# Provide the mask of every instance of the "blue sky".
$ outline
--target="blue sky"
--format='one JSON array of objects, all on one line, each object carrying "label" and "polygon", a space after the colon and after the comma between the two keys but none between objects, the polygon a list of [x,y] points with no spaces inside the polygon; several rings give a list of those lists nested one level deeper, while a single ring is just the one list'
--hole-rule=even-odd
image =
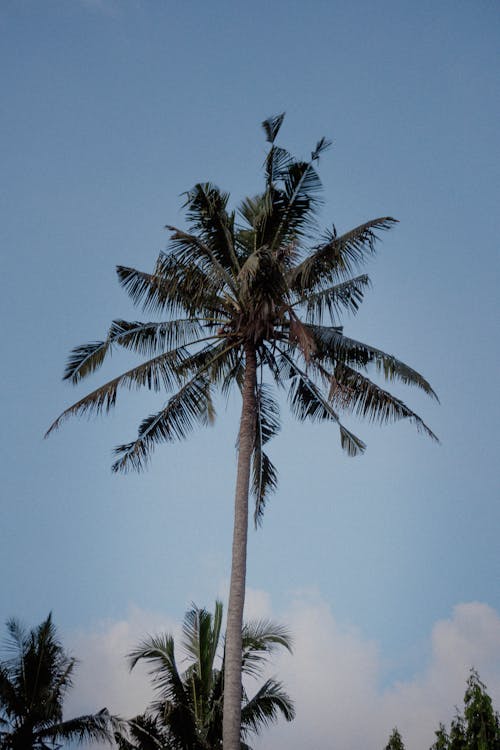
[{"label": "blue sky", "polygon": [[[430,424],[443,443],[437,447],[405,423],[381,428],[346,420],[369,445],[364,457],[349,460],[341,452],[336,431],[326,426],[295,424],[283,410],[283,429],[271,448],[281,483],[266,512],[263,528],[250,534],[248,586],[268,593],[278,616],[288,611],[297,592],[316,592],[342,626],[355,628],[381,650],[380,684],[410,677],[430,656],[429,633],[460,604],[477,601],[500,612],[500,576],[498,478],[498,192],[498,82],[499,10],[495,2],[323,2],[185,3],[131,0],[4,0],[0,8],[2,78],[1,205],[4,287],[0,303],[5,325],[2,452],[2,520],[0,620],[14,614],[33,624],[51,610],[65,633],[128,617],[131,607],[179,619],[192,600],[207,605],[227,586],[239,401],[220,404],[217,424],[186,443],[159,448],[146,475],[113,476],[110,470],[112,446],[133,438],[138,422],[158,401],[138,394],[124,394],[110,418],[69,422],[47,442],[41,437],[53,418],[83,392],[60,382],[66,358],[72,346],[103,337],[112,318],[141,318],[115,280],[116,263],[149,270],[167,242],[164,224],[183,224],[181,193],[198,181],[212,180],[238,200],[260,190],[265,144],[259,123],[271,114],[287,110],[279,141],[296,153],[306,155],[322,134],[335,143],[319,164],[325,191],[321,222],[344,230],[380,215],[394,215],[401,223],[383,238],[369,272],[374,285],[357,317],[345,320],[345,332],[391,352],[423,372],[440,396],[441,406],[409,390],[395,391]],[[128,364],[118,357],[87,388]]]}]

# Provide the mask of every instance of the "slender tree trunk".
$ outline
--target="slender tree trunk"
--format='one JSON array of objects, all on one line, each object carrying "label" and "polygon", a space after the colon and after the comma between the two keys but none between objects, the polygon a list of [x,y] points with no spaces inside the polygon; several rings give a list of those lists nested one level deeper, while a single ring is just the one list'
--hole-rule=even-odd
[{"label": "slender tree trunk", "polygon": [[243,399],[240,423],[236,487],[235,496],[231,575],[228,607],[225,652],[223,723],[223,750],[240,750],[241,703],[242,691],[241,673],[243,613],[245,594],[248,518],[248,503],[251,459],[254,442],[255,419],[256,355],[254,348],[249,345],[245,349],[245,372],[242,397]]}]

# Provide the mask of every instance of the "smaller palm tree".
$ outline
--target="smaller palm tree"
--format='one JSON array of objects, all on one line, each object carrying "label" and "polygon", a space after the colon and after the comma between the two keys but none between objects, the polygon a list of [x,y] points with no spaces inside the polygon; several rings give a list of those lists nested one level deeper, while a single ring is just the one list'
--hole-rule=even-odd
[{"label": "smaller palm tree", "polygon": [[[222,746],[222,724],[224,664],[224,654],[219,654],[223,608],[218,600],[213,614],[204,609],[193,606],[184,617],[182,646],[187,667],[181,672],[176,661],[174,637],[166,634],[146,638],[129,656],[131,670],[140,661],[149,662],[156,694],[156,698],[144,714],[130,721],[127,734],[118,733],[116,737],[120,750],[220,750]],[[251,698],[244,685],[242,699],[241,750],[250,750],[247,739],[278,719],[280,714],[289,722],[295,717],[293,702],[284,690],[282,684],[273,678],[268,678]],[[242,671],[245,678],[261,678],[269,656],[280,646],[291,651],[291,639],[285,627],[268,621],[256,621],[244,625],[242,632]]]},{"label": "smaller palm tree", "polygon": [[36,627],[28,631],[14,618],[7,622],[8,637],[5,643],[4,658],[0,660],[0,750],[54,750],[61,747],[61,743],[89,741],[112,742],[112,725],[116,726],[106,708],[95,714],[86,715],[63,721],[63,701],[71,686],[77,660],[66,653],[57,637],[50,613],[46,620]]}]

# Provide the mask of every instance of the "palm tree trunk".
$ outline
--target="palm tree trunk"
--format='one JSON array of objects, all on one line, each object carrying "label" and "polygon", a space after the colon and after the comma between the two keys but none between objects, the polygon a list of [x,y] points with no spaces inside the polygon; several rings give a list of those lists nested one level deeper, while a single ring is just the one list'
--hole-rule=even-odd
[{"label": "palm tree trunk", "polygon": [[249,344],[245,348],[245,371],[242,396],[243,401],[240,423],[236,487],[235,496],[231,575],[227,620],[225,651],[223,724],[223,750],[240,750],[241,701],[242,693],[241,671],[242,653],[242,629],[245,592],[248,520],[248,503],[251,459],[254,443],[255,418],[256,402],[255,398],[256,380],[256,350]]}]

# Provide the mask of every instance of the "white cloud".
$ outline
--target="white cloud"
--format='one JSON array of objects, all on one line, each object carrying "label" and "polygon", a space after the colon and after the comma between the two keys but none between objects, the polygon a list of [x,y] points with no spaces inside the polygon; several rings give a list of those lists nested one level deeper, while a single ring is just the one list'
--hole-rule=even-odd
[{"label": "white cloud", "polygon": [[[449,722],[456,705],[461,705],[469,668],[476,666],[496,706],[500,707],[500,615],[488,605],[476,602],[457,605],[448,619],[437,622],[430,635],[431,657],[428,664],[410,679],[397,682],[384,690],[379,686],[383,660],[376,644],[356,630],[344,627],[338,623],[326,602],[317,594],[299,593],[285,613],[273,613],[271,599],[266,592],[249,590],[247,597],[246,617],[270,617],[287,624],[294,636],[294,654],[277,656],[271,671],[280,677],[296,704],[298,718],[291,724],[282,723],[254,743],[256,750],[323,750],[328,747],[340,747],[344,750],[383,749],[393,726],[398,725],[408,750],[422,750],[430,747],[440,720]],[[67,642],[82,661],[76,682],[71,708],[72,712],[97,709],[105,705],[112,711],[129,717],[143,708],[151,696],[151,689],[145,672],[129,675],[124,656],[147,633],[165,630],[178,634],[179,624],[159,615],[133,609],[125,621],[104,623],[93,632],[76,634]]]},{"label": "white cloud", "polygon": [[135,646],[148,635],[165,632],[169,632],[178,637],[180,624],[167,617],[132,607],[126,619],[118,621],[102,621],[91,632],[79,631],[71,633],[64,641],[71,653],[77,656],[80,663],[76,674],[75,687],[68,697],[66,708],[68,716],[98,710],[106,706],[112,713],[129,718],[143,710],[152,697],[151,683],[147,675],[147,670],[139,665],[130,673],[126,657]]}]

